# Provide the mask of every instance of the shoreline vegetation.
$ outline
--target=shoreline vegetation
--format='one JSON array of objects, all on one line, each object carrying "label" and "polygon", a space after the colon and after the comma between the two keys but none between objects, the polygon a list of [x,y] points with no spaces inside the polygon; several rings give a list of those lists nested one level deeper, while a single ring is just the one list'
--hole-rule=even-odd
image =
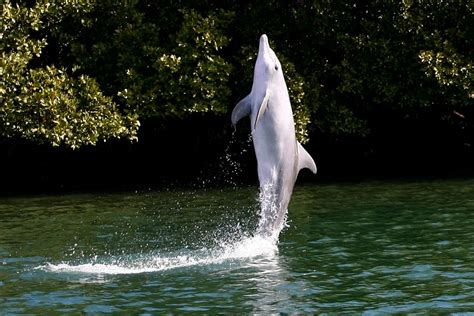
[{"label": "shoreline vegetation", "polygon": [[313,177],[303,172],[301,181],[321,182],[360,179],[470,177],[474,175],[474,118],[473,57],[474,9],[470,1],[375,1],[364,4],[357,1],[232,2],[194,1],[66,1],[44,0],[40,1],[5,1],[2,5],[0,79],[0,195],[54,192],[151,189],[178,186],[227,186],[256,183],[256,165],[247,125],[243,121],[235,133],[230,126],[230,111],[249,89],[260,35],[266,32],[281,62],[290,93],[298,138],[318,164],[318,174]]}]

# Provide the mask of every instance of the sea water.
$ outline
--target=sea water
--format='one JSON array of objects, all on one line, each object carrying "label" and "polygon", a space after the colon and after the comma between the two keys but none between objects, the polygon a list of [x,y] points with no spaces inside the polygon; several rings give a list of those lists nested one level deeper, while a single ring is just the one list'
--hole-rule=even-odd
[{"label": "sea water", "polygon": [[19,313],[47,314],[52,313],[120,313],[151,314],[163,312],[182,313],[357,313],[374,314],[397,313],[459,313],[474,312],[474,181],[469,179],[446,180],[311,184],[297,183],[289,209],[287,224],[276,241],[263,238],[256,234],[260,218],[258,192],[255,186],[212,189],[196,189],[108,194],[80,194],[24,197],[6,197],[0,199],[0,314]]}]

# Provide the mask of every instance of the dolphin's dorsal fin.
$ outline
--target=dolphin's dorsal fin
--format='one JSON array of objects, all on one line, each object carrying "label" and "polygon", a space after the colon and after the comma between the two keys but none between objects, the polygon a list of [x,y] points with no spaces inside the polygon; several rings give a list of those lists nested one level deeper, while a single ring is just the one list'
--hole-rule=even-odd
[{"label": "dolphin's dorsal fin", "polygon": [[315,175],[317,171],[317,169],[316,165],[313,159],[309,154],[302,146],[298,141],[297,143],[298,151],[298,171],[304,168],[310,169]]},{"label": "dolphin's dorsal fin", "polygon": [[270,91],[266,90],[265,95],[258,109],[254,125],[254,129],[256,129],[257,125],[261,118],[267,108],[269,97],[269,92]]},{"label": "dolphin's dorsal fin", "polygon": [[232,112],[231,118],[232,124],[235,127],[239,120],[251,114],[251,100],[250,95],[248,95],[240,101],[239,102],[234,108]]}]

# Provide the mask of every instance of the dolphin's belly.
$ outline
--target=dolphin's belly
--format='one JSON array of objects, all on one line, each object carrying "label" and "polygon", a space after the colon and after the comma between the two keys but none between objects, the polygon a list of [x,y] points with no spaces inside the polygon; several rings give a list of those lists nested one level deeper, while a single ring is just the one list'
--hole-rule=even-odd
[{"label": "dolphin's belly", "polygon": [[261,186],[265,184],[281,182],[286,183],[293,180],[297,162],[296,141],[293,122],[287,122],[287,124],[277,124],[270,116],[261,121],[259,125],[253,132],[253,142],[257,160],[259,181]]}]

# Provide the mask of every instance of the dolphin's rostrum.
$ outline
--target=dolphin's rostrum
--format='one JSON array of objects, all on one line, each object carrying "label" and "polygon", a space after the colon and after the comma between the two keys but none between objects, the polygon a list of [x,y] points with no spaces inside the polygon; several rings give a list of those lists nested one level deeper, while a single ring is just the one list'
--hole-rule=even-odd
[{"label": "dolphin's rostrum", "polygon": [[260,39],[258,57],[255,65],[252,91],[234,107],[232,114],[232,123],[234,127],[240,119],[246,116],[250,116],[253,142],[258,165],[258,174],[260,185],[260,194],[262,218],[259,225],[257,233],[263,236],[277,238],[285,222],[288,205],[299,170],[307,168],[316,173],[317,169],[313,159],[296,139],[293,116],[287,87],[285,82],[281,65],[273,50],[269,46],[267,35],[262,35]]}]

